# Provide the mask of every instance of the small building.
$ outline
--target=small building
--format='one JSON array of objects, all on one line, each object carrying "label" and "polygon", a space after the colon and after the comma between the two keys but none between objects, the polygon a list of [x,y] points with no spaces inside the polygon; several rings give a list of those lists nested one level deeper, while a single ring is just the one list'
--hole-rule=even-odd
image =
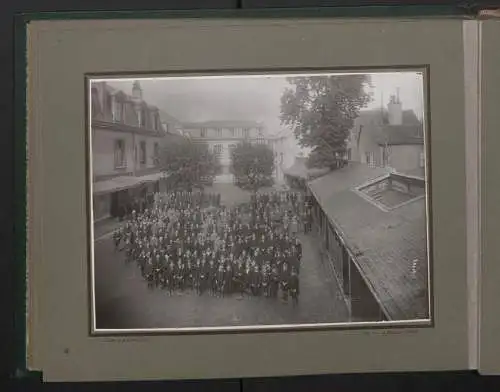
[{"label": "small building", "polygon": [[286,184],[292,188],[298,190],[306,191],[307,187],[307,181],[325,174],[331,170],[328,168],[307,168],[307,160],[308,158],[302,155],[297,155],[292,165],[283,169]]},{"label": "small building", "polygon": [[351,163],[344,167],[307,183],[311,195],[314,227],[322,243],[326,263],[334,272],[350,310],[352,321],[380,321],[429,319],[427,227],[426,220],[426,191],[424,178],[401,174],[387,168],[373,167],[359,163]]},{"label": "small building", "polygon": [[122,91],[115,89],[105,82],[94,82],[91,87],[91,125],[93,212],[95,222],[108,218],[121,216],[132,208],[138,208],[152,199],[152,194],[159,189],[163,174],[160,167],[160,155],[161,145],[167,137],[181,137],[178,131],[178,122],[155,107],[146,103],[143,99],[141,86],[138,81],[133,84],[132,96],[126,94]]},{"label": "small building", "polygon": [[398,96],[393,95],[386,109],[361,111],[350,132],[347,143],[347,160],[355,162],[359,162],[378,167],[388,167],[400,172],[425,175],[425,167],[424,126],[412,110],[403,110],[403,105]]}]

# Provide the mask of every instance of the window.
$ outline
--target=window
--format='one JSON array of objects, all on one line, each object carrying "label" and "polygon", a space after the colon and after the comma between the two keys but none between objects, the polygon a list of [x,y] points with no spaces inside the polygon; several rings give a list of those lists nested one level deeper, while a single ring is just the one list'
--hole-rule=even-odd
[{"label": "window", "polygon": [[201,128],[200,132],[200,136],[203,138],[206,137],[207,133],[207,132],[206,128]]},{"label": "window", "polygon": [[216,135],[217,137],[221,137],[222,135],[222,130],[221,128],[217,128],[216,131]]},{"label": "window", "polygon": [[107,117],[108,119],[111,114],[112,116],[112,98],[109,92],[106,92],[104,95],[104,110],[108,117]]},{"label": "window", "polygon": [[282,151],[280,154],[280,164],[283,164],[284,160],[284,154]]},{"label": "window", "polygon": [[91,103],[92,117],[94,118],[99,115],[101,114],[101,107],[99,99],[99,95],[98,90],[94,87],[92,87],[91,92]]},{"label": "window", "polygon": [[243,131],[243,137],[245,138],[249,138],[250,130],[249,128],[244,128]]},{"label": "window", "polygon": [[139,145],[140,146],[139,153],[139,163],[142,165],[146,164],[146,143],[145,141],[141,141]]},{"label": "window", "polygon": [[113,121],[116,122],[122,122],[123,120],[123,103],[118,100],[116,96],[115,96],[112,102],[113,112],[112,111]]},{"label": "window", "polygon": [[141,126],[142,122],[142,112],[140,109],[136,111],[137,117],[137,125],[140,126]]},{"label": "window", "polygon": [[214,153],[218,155],[220,155],[222,152],[223,146],[220,144],[216,144],[214,147]]},{"label": "window", "polygon": [[373,154],[372,152],[366,152],[365,155],[365,163],[370,166],[372,166],[374,165],[374,161]]},{"label": "window", "polygon": [[155,123],[154,124],[154,129],[158,131],[161,130],[161,126],[160,117],[157,111],[154,116]]},{"label": "window", "polygon": [[233,128],[231,128],[230,131],[232,137],[236,136],[235,135],[235,129]]},{"label": "window", "polygon": [[159,165],[159,145],[156,141],[154,144],[154,152],[153,159],[154,165]]},{"label": "window", "polygon": [[357,142],[359,146],[360,139],[362,134],[363,129],[363,125],[360,125],[359,127],[359,131],[357,137]]},{"label": "window", "polygon": [[145,108],[143,106],[140,111],[139,122],[139,126],[142,127],[146,127],[147,125],[147,112]]},{"label": "window", "polygon": [[126,167],[125,150],[125,141],[122,139],[117,139],[116,141],[115,139],[114,154],[114,165],[116,169],[122,168]]},{"label": "window", "polygon": [[421,168],[425,167],[425,154],[426,153],[422,152],[421,151],[419,159],[420,161],[419,163]]}]

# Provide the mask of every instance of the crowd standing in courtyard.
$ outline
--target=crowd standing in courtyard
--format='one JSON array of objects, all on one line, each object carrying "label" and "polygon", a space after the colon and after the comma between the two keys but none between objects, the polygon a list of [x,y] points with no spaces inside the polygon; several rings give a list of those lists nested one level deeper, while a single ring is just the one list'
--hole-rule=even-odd
[{"label": "crowd standing in courtyard", "polygon": [[234,206],[222,206],[220,194],[209,194],[201,192],[183,192],[159,193],[155,194],[152,206],[141,211],[134,211],[127,217],[123,226],[114,233],[115,250],[125,253],[127,262],[137,262],[151,288],[161,287],[171,294],[177,291],[193,290],[200,295],[207,293],[213,296],[223,296],[235,294],[273,298],[281,297],[286,302],[290,296],[294,305],[298,304],[299,292],[299,280],[302,256],[302,245],[296,234],[310,230],[310,210],[302,193],[290,191],[276,191],[252,195],[250,202]]}]

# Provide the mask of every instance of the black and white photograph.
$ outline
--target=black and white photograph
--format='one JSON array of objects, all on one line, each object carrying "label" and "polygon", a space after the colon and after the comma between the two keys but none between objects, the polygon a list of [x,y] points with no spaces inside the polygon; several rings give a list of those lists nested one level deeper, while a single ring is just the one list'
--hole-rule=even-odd
[{"label": "black and white photograph", "polygon": [[88,78],[88,143],[91,316],[93,333],[240,331],[316,328],[352,328],[367,325],[422,325],[431,323],[431,278],[429,172],[429,129],[427,120],[426,70],[406,69],[365,71],[182,75]]}]

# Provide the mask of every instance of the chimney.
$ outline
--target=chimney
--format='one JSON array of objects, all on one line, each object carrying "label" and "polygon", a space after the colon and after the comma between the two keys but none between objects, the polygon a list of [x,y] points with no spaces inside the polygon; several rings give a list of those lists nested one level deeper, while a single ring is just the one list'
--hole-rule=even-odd
[{"label": "chimney", "polygon": [[393,95],[390,97],[390,101],[388,104],[388,120],[390,125],[402,125],[402,104],[399,97],[399,87],[397,90],[397,95]]},{"label": "chimney", "polygon": [[139,103],[143,101],[143,94],[142,89],[140,85],[139,81],[134,81],[132,91],[132,96],[133,100],[137,103]]}]

